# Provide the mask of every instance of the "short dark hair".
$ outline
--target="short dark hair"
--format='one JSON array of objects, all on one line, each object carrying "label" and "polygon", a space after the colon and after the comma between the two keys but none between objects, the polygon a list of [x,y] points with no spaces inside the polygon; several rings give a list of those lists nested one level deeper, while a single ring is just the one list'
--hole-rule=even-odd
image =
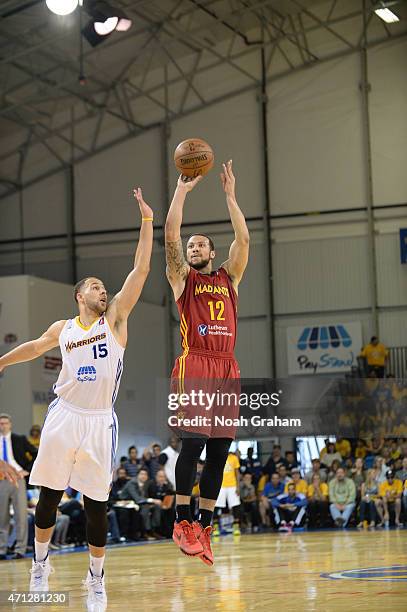
[{"label": "short dark hair", "polygon": [[378,337],[376,336],[372,336],[370,341],[371,343],[376,340],[378,340]]},{"label": "short dark hair", "polygon": [[214,252],[215,248],[213,240],[208,236],[204,234],[200,233],[194,233],[196,234],[191,234],[188,240],[188,242],[191,238],[191,237],[196,235],[198,236],[202,236],[209,240],[210,250]]},{"label": "short dark hair", "polygon": [[[138,472],[139,475],[142,472],[146,472],[149,477],[149,472],[147,468],[143,467],[142,466]],[[160,471],[162,471],[161,469]]]},{"label": "short dark hair", "polygon": [[128,450],[128,454],[130,454],[131,450],[135,449],[137,452],[137,450],[136,446],[133,445],[129,447]]},{"label": "short dark hair", "polygon": [[77,303],[78,303],[77,294],[80,293],[86,284],[86,282],[92,277],[86,277],[81,280],[77,282],[74,288],[74,298]]}]

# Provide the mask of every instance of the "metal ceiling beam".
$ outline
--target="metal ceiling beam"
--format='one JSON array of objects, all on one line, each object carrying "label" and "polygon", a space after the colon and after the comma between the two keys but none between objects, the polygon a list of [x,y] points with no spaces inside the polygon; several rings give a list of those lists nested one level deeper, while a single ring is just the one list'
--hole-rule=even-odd
[{"label": "metal ceiling beam", "polygon": [[[112,147],[126,142],[140,134],[160,126],[160,123],[154,123],[149,125],[144,130],[137,130],[132,134],[118,137],[109,142],[102,145],[93,152],[85,154],[76,158],[75,163],[80,163]],[[207,108],[243,94],[255,91],[259,88],[257,85],[250,84],[227,94],[222,95],[205,102],[205,108]],[[292,70],[287,70],[277,75],[272,76],[268,78],[268,82],[272,83],[288,76],[294,73],[312,69],[313,64],[307,64],[296,67]],[[352,55],[359,52],[359,49],[346,49],[321,58],[317,64],[323,64],[333,60]],[[55,168],[25,182],[22,186],[24,189],[30,187],[60,172],[60,168]],[[202,105],[198,105],[193,108],[189,109],[181,114],[173,114],[172,119],[178,119],[192,114],[203,109]],[[390,41],[386,38],[367,43],[366,48],[369,49],[379,46]],[[0,195],[0,200],[10,196],[17,191],[14,187]],[[407,32],[403,32],[399,34],[392,36],[392,40],[399,40],[407,38]]]}]

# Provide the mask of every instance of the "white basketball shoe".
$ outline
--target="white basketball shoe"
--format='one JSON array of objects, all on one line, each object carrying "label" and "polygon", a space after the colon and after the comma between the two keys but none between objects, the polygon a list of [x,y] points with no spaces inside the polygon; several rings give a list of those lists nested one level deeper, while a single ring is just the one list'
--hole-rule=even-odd
[{"label": "white basketball shoe", "polygon": [[50,565],[48,553],[47,556],[43,561],[36,561],[35,558],[32,561],[32,567],[30,570],[31,575],[30,584],[30,591],[34,591],[41,592],[49,591],[48,578],[50,574],[54,572],[53,567]]},{"label": "white basketball shoe", "polygon": [[88,612],[104,612],[107,608],[107,598],[104,581],[104,570],[101,577],[93,575],[89,568],[86,579],[83,582],[84,587],[88,588],[87,607]]}]

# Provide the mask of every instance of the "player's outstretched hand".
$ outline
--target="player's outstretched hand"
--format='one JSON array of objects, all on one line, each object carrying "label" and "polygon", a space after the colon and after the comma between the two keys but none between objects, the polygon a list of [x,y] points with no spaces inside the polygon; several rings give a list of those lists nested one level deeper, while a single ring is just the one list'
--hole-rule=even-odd
[{"label": "player's outstretched hand", "polygon": [[192,190],[202,179],[203,177],[200,175],[194,178],[192,178],[182,175],[180,175],[177,183],[178,187],[182,188],[188,192]]},{"label": "player's outstretched hand", "polygon": [[5,462],[0,460],[0,475],[13,484],[18,487],[18,484],[19,476],[15,469],[11,467],[8,463]]},{"label": "player's outstretched hand", "polygon": [[223,171],[220,175],[223,188],[227,196],[235,197],[235,177],[233,173],[232,166],[232,160],[230,160],[226,164],[224,163],[222,164],[223,168]]},{"label": "player's outstretched hand", "polygon": [[151,219],[154,215],[153,211],[149,205],[145,202],[143,198],[142,189],[139,187],[132,190],[135,198],[138,202],[142,218]]}]

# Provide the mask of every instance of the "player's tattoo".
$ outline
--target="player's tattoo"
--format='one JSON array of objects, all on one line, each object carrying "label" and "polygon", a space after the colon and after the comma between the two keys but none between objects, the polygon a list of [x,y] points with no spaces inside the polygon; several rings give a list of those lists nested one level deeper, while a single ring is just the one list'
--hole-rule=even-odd
[{"label": "player's tattoo", "polygon": [[168,276],[177,276],[183,279],[186,279],[188,272],[188,265],[185,259],[183,251],[182,242],[180,237],[176,242],[170,242],[166,241],[165,246],[166,255],[167,271]]}]

